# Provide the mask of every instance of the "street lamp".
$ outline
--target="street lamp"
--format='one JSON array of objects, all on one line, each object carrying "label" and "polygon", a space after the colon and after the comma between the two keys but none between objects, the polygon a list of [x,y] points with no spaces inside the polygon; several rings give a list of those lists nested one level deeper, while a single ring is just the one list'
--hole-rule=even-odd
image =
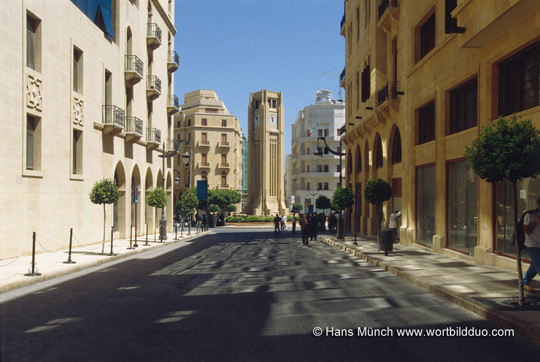
[{"label": "street lamp", "polygon": [[[177,155],[179,146],[183,142],[187,142],[184,140],[174,140],[174,150],[166,155],[165,152],[166,149],[164,141],[163,145],[163,151],[162,155],[157,155],[163,159],[162,166],[162,186],[165,191],[165,158],[171,158]],[[167,236],[166,232],[167,228],[167,221],[165,217],[164,206],[162,209],[162,213],[160,221],[160,237],[161,241],[167,240]],[[185,163],[190,161],[189,160],[191,156],[187,151],[182,155],[182,157]],[[175,181],[176,184],[176,178]]]},{"label": "street lamp", "polygon": [[[341,152],[342,148],[342,143],[340,139],[340,146],[339,151],[335,151],[331,149],[328,145],[326,141],[326,137],[320,135],[317,139],[319,142],[320,140],[324,141],[325,147],[331,154],[340,156],[339,157],[339,181],[338,186],[342,186],[342,156],[343,156],[347,155],[345,153]],[[322,147],[317,146],[317,150],[314,154],[314,155],[323,157]]]}]

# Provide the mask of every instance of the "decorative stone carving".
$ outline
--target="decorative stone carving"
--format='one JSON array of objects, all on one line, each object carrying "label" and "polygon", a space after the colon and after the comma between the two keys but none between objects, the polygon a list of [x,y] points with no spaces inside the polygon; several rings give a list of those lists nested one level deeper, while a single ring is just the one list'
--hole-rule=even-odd
[{"label": "decorative stone carving", "polygon": [[73,123],[76,125],[83,126],[84,116],[84,102],[83,100],[76,97],[74,97],[73,100]]},{"label": "decorative stone carving", "polygon": [[317,95],[316,102],[317,103],[318,103],[322,101],[331,101],[332,97],[332,92],[327,90],[322,89],[316,92]]},{"label": "decorative stone carving", "polygon": [[42,110],[42,81],[27,73],[27,107],[41,112]]}]

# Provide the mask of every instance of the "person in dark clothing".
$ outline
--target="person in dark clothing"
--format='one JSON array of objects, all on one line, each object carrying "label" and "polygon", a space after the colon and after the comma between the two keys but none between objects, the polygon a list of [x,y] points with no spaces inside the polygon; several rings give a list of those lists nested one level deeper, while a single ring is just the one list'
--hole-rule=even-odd
[{"label": "person in dark clothing", "polygon": [[318,228],[318,217],[317,219],[316,215],[312,215],[310,221],[310,236],[311,240],[316,240],[317,236]]},{"label": "person in dark clothing", "polygon": [[292,220],[292,233],[295,234],[296,224],[296,218],[295,213],[293,213]]},{"label": "person in dark clothing", "polygon": [[278,213],[277,215],[276,213],[276,218],[275,216],[274,221],[275,228],[274,230],[275,236],[281,235],[281,229],[280,231],[281,223],[281,218]]},{"label": "person in dark clothing", "polygon": [[301,229],[302,241],[304,245],[308,245],[309,224],[307,219],[307,215],[304,215],[300,214],[300,218],[299,223]]}]

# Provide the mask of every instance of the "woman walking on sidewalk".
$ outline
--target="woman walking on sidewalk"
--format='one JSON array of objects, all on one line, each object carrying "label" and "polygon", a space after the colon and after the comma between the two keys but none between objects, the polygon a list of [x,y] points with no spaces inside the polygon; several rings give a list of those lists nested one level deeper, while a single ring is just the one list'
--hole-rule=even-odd
[{"label": "woman walking on sidewalk", "polygon": [[302,241],[304,245],[308,245],[308,231],[309,227],[308,222],[306,216],[301,214],[300,217],[299,224],[301,229]]}]

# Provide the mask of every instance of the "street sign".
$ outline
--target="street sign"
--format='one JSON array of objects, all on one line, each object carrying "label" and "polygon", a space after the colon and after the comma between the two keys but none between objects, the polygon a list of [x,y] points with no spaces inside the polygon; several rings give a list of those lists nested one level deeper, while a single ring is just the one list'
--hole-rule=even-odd
[{"label": "street sign", "polygon": [[138,204],[138,200],[139,196],[138,187],[134,187],[133,190],[133,203]]}]

